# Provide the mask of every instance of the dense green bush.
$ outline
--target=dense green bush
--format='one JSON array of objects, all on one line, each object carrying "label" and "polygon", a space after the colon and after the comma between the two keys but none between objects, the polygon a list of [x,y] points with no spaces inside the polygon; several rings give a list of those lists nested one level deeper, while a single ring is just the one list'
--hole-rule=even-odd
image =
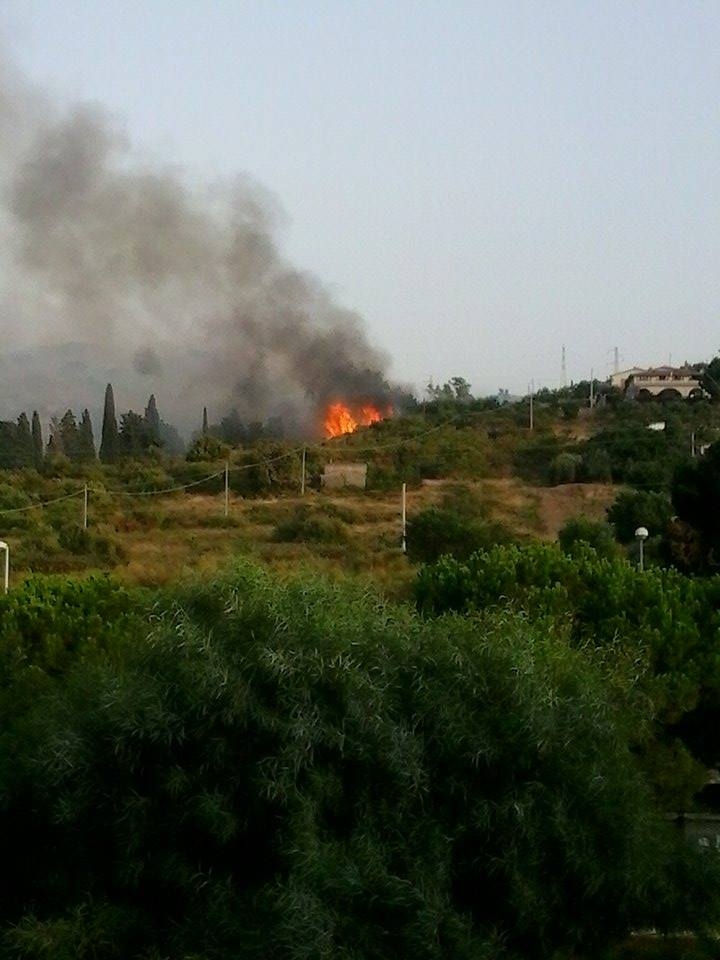
[{"label": "dense green bush", "polygon": [[700,562],[696,569],[715,572],[720,568],[720,445],[716,441],[704,456],[680,466],[673,479],[672,490],[672,501],[679,518],[694,532],[700,554]]},{"label": "dense green bush", "polygon": [[[690,405],[683,405],[674,413],[654,403],[650,411],[643,411],[643,405],[635,403],[622,406],[605,414],[603,427],[581,446],[587,479],[611,479],[617,483],[625,483],[643,490],[667,491],[678,466],[688,459],[690,448],[690,432],[692,428],[692,410]],[[665,429],[661,431],[649,430],[647,424],[654,419],[665,422]]]},{"label": "dense green bush", "polygon": [[253,568],[242,568],[231,581],[189,592],[155,623],[149,636],[127,634],[102,652],[77,658],[0,735],[0,843],[3,863],[0,920],[5,955],[29,958],[156,958],[335,960],[534,958],[591,954],[637,925],[717,923],[715,861],[683,849],[654,814],[630,749],[630,720],[608,700],[604,678],[581,653],[518,617],[420,619],[404,608],[384,606],[376,597],[315,583],[274,584]]},{"label": "dense green bush", "polygon": [[542,483],[569,482],[556,479],[554,471],[559,457],[566,453],[573,454],[573,450],[568,448],[554,435],[550,433],[540,433],[533,435],[523,443],[518,443],[514,457],[514,467],[518,475],[526,481]]},{"label": "dense green bush", "polygon": [[414,514],[409,520],[407,526],[407,554],[412,561],[425,563],[432,562],[446,554],[463,560],[477,550],[489,549],[498,544],[511,542],[512,536],[503,523],[489,519],[487,503],[477,488],[456,482],[444,489],[440,503]]},{"label": "dense green bush", "polygon": [[591,520],[583,516],[569,518],[558,533],[558,541],[563,551],[568,554],[573,554],[580,543],[592,547],[599,556],[611,558],[619,556],[619,549],[614,540],[612,530],[607,523]]},{"label": "dense green bush", "polygon": [[635,538],[635,530],[642,526],[647,528],[651,536],[663,536],[672,517],[673,511],[669,498],[666,494],[652,491],[635,491],[621,491],[607,511],[608,521],[613,525],[618,540],[622,543],[631,543]]},{"label": "dense green bush", "polygon": [[447,554],[459,559],[464,559],[479,550],[489,549],[498,544],[509,543],[513,537],[502,523],[481,518],[469,518],[447,507],[430,507],[416,514],[407,523],[407,553],[409,558],[416,562],[432,562]]},{"label": "dense green bush", "polygon": [[64,671],[78,654],[85,656],[88,652],[109,647],[144,621],[143,615],[148,602],[143,592],[122,587],[109,577],[95,576],[82,579],[43,576],[30,578],[0,598],[0,658],[2,682],[8,682],[13,677],[17,666],[30,667],[34,671],[55,673]]},{"label": "dense green bush", "polygon": [[558,485],[563,484],[574,483],[578,477],[578,473],[582,457],[578,454],[567,452],[563,452],[554,457],[549,468],[549,478],[551,482]]},{"label": "dense green bush", "polygon": [[334,511],[307,505],[298,505],[289,517],[280,520],[275,527],[272,539],[281,542],[344,543],[347,537],[344,523]]},{"label": "dense green bush", "polygon": [[510,606],[526,610],[531,617],[553,621],[559,629],[565,629],[574,645],[608,652],[614,661],[627,663],[629,671],[642,676],[642,688],[652,702],[657,722],[663,725],[660,735],[669,745],[679,733],[692,753],[706,764],[715,766],[720,756],[720,654],[720,577],[701,579],[685,577],[676,571],[656,568],[640,573],[624,560],[602,558],[592,549],[579,543],[567,557],[557,545],[535,544],[524,547],[502,547],[474,555],[464,564],[448,558],[419,571],[415,587],[416,602],[423,611],[434,614],[450,611],[473,611]]}]

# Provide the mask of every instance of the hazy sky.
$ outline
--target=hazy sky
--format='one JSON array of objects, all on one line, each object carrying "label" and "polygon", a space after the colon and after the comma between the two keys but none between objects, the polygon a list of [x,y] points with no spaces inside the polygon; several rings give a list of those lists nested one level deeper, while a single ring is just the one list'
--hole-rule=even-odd
[{"label": "hazy sky", "polygon": [[566,344],[569,376],[608,375],[616,344],[626,365],[706,358],[720,348],[720,2],[540,2],[432,0],[277,0],[1,0],[0,35],[12,58],[33,80],[49,86],[62,100],[97,99],[123,120],[134,142],[156,158],[173,161],[201,180],[245,170],[274,193],[288,216],[279,241],[291,261],[318,274],[343,304],[364,314],[372,341],[393,354],[392,374],[417,384],[464,375],[478,392],[559,382],[561,345]]}]

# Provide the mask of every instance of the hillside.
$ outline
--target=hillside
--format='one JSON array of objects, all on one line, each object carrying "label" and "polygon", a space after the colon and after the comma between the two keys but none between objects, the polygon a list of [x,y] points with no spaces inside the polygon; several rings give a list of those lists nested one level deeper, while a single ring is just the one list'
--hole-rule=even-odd
[{"label": "hillside", "polygon": [[[302,447],[296,443],[261,441],[244,448],[194,449],[192,463],[157,454],[144,461],[130,461],[111,467],[72,464],[61,458],[46,460],[42,470],[3,471],[0,486],[0,528],[11,547],[14,573],[114,570],[129,582],[164,584],[195,570],[216,570],[237,553],[250,553],[279,568],[299,564],[349,575],[364,573],[395,589],[412,574],[400,550],[400,486],[407,484],[409,527],[420,512],[462,502],[462,516],[487,524],[488,537],[554,539],[567,520],[579,516],[602,522],[621,485],[666,493],[673,471],[687,458],[693,433],[697,446],[714,438],[720,422],[713,404],[609,403],[592,411],[553,393],[535,400],[534,429],[530,431],[528,402],[499,408],[490,401],[427,404],[346,436],[306,446],[307,482],[305,497],[300,497]],[[326,463],[350,460],[368,463],[367,491],[322,492],[319,477]],[[223,475],[225,460],[229,457],[229,517],[224,516]],[[89,489],[88,530],[82,530],[84,485]],[[648,423],[665,422],[663,431],[647,430]]]}]

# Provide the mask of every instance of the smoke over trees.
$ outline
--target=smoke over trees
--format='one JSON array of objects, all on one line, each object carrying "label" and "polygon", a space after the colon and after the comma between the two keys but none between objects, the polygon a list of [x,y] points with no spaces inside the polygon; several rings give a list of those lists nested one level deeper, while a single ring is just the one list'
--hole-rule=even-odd
[{"label": "smoke over trees", "polygon": [[[0,233],[6,288],[0,295],[0,316],[4,328],[14,330],[14,343],[26,350],[26,389],[39,396],[33,375],[46,391],[45,409],[92,403],[98,379],[112,379],[119,390],[159,392],[171,418],[187,428],[204,402],[220,412],[236,409],[244,420],[263,420],[281,414],[291,429],[309,429],[319,405],[333,396],[390,398],[383,372],[387,359],[369,344],[359,316],[338,306],[319,282],[285,263],[275,244],[276,206],[263,190],[244,177],[204,187],[189,183],[177,170],[139,159],[122,127],[99,106],[85,103],[63,109],[32,89],[7,67],[0,64]],[[0,404],[27,404],[20,372],[8,363],[2,369]]]}]

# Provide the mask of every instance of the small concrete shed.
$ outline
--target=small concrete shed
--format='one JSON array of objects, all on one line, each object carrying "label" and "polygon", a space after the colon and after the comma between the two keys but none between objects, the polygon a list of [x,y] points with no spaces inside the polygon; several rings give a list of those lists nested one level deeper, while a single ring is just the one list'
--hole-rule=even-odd
[{"label": "small concrete shed", "polygon": [[333,490],[348,488],[366,489],[368,464],[364,462],[327,463],[321,476],[321,485],[324,489]]}]

